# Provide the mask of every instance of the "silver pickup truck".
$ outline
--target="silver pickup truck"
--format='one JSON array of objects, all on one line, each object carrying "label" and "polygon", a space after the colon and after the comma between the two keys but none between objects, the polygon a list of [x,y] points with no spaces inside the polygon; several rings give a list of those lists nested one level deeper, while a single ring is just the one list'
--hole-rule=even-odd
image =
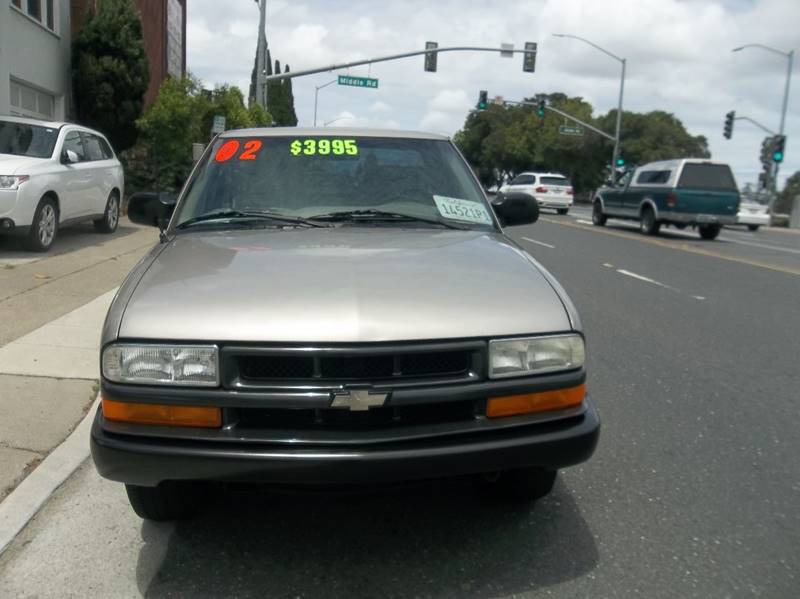
[{"label": "silver pickup truck", "polygon": [[529,195],[503,194],[490,205],[468,165],[448,138],[422,133],[337,129],[270,128],[226,132],[211,143],[177,198],[160,193],[136,193],[129,202],[130,220],[161,227],[160,241],[127,277],[110,307],[102,333],[101,403],[91,433],[92,457],[101,476],[125,483],[132,508],[145,519],[166,520],[190,516],[198,508],[198,485],[224,481],[252,481],[296,485],[354,484],[468,475],[505,497],[533,500],[550,492],[558,469],[589,459],[598,440],[599,418],[586,393],[585,347],[580,318],[563,289],[542,266],[503,233],[502,226],[535,222],[539,208]]}]

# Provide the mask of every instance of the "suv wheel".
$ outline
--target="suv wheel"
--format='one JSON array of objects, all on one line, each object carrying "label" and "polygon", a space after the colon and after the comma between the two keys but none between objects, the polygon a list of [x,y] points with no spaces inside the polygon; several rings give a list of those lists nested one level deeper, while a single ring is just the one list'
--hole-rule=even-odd
[{"label": "suv wheel", "polygon": [[721,225],[717,224],[708,224],[704,225],[700,225],[699,230],[700,237],[705,240],[714,240],[718,235],[721,229]]},{"label": "suv wheel", "polygon": [[116,194],[112,192],[109,196],[107,202],[104,212],[103,217],[94,221],[95,230],[101,233],[109,234],[114,232],[117,228],[119,221],[120,202]]},{"label": "suv wheel", "polygon": [[758,230],[759,229],[759,225],[755,224],[748,224],[747,227],[750,231],[754,232]]},{"label": "suv wheel", "polygon": [[557,470],[552,470],[536,467],[517,469],[504,471],[492,478],[483,478],[483,489],[491,496],[498,499],[517,502],[531,502],[539,499],[549,494],[553,487],[557,476]]},{"label": "suv wheel", "polygon": [[44,197],[40,201],[36,209],[32,223],[29,230],[25,245],[29,250],[39,252],[46,252],[51,248],[57,235],[58,227],[58,209],[55,200],[49,197]]},{"label": "suv wheel", "polygon": [[602,206],[600,201],[595,201],[592,212],[592,221],[593,225],[598,226],[603,226],[606,224],[607,218],[602,211]]},{"label": "suv wheel", "polygon": [[559,208],[558,210],[557,208],[557,213],[560,215],[566,215],[568,212],[568,208]]},{"label": "suv wheel", "polygon": [[199,506],[199,495],[194,488],[194,483],[179,481],[165,481],[154,487],[145,487],[127,484],[125,486],[130,504],[137,515],[144,519],[158,521],[180,520],[189,518],[195,514]]},{"label": "suv wheel", "polygon": [[660,229],[661,224],[656,219],[655,213],[651,207],[645,206],[642,211],[640,221],[640,229],[643,234],[648,235],[657,235]]}]

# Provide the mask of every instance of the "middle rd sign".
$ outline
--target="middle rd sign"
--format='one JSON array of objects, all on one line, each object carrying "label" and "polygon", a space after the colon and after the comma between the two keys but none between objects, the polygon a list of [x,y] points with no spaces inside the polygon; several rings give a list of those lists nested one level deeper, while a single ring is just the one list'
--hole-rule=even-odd
[{"label": "middle rd sign", "polygon": [[345,75],[338,75],[338,85],[352,86],[375,89],[378,89],[378,79]]}]

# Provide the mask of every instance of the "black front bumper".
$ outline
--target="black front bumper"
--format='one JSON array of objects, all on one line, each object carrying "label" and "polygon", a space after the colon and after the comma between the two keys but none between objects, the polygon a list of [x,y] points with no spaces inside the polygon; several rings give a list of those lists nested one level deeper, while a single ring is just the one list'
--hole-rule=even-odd
[{"label": "black front bumper", "polygon": [[102,412],[98,410],[91,433],[91,452],[98,471],[104,478],[142,486],[154,486],[164,480],[256,481],[284,484],[336,484],[386,482],[455,476],[530,466],[561,468],[585,461],[592,455],[598,440],[600,423],[596,410],[587,397],[580,414],[567,418],[477,434],[357,447],[288,447],[284,445],[245,443],[212,443],[187,439],[170,439],[116,434],[105,430]]}]

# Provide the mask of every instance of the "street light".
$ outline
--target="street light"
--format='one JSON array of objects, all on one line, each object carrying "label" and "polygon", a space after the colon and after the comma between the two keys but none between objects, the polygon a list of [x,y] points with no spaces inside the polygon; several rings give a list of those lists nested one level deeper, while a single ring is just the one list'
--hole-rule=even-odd
[{"label": "street light", "polygon": [[[747,48],[754,47],[762,49],[782,56],[787,59],[787,72],[785,84],[782,108],[779,130],[779,135],[783,137],[784,133],[785,119],[787,110],[788,100],[792,70],[793,66],[794,50],[786,52],[761,44],[755,43],[753,44],[747,44],[733,49],[732,52],[737,52]],[[776,161],[775,166],[774,181],[777,182],[778,164]]]},{"label": "street light", "polygon": [[320,86],[315,86],[315,94],[314,111],[314,115],[313,126],[316,127],[317,121],[318,94],[319,90],[324,88],[337,82],[338,78],[326,83]]},{"label": "street light", "polygon": [[569,34],[562,34],[554,33],[553,36],[563,38],[570,38],[579,40],[593,47],[621,63],[621,76],[616,127],[615,141],[611,164],[611,170],[612,178],[616,168],[617,158],[619,154],[622,108],[624,86],[626,67],[626,59],[619,57],[585,38]]}]

